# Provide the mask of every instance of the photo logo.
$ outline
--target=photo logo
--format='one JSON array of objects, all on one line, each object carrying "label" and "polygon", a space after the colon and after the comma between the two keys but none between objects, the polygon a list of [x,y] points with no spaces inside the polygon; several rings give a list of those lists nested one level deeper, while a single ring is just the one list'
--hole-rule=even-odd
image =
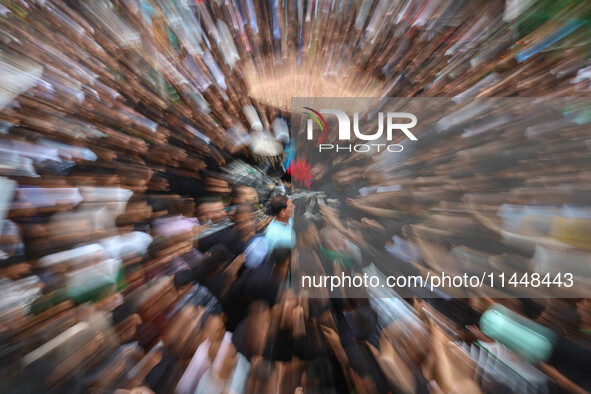
[{"label": "photo logo", "polygon": [[[323,109],[317,111],[309,107],[302,107],[311,112],[303,112],[312,118],[307,120],[307,140],[314,140],[314,119],[320,127],[321,133],[318,139],[319,147],[319,152],[326,150],[346,151],[365,152],[371,151],[372,147],[379,152],[385,147],[388,152],[399,152],[403,150],[403,146],[398,144],[367,144],[345,145],[324,144],[328,131],[327,123],[321,113],[334,115],[337,119],[338,125],[338,141],[351,141],[351,121],[349,116],[343,111],[335,109]],[[359,115],[356,111],[353,115],[353,132],[356,138],[363,141],[373,141],[382,138],[384,131],[384,118],[386,118],[386,138],[389,142],[393,139],[394,131],[402,131],[406,137],[412,141],[418,141],[417,137],[409,130],[417,124],[417,119],[414,114],[402,112],[389,112],[385,114],[379,111],[378,120],[378,130],[373,134],[364,134],[359,131]],[[411,120],[409,122],[399,123],[401,119]]]}]

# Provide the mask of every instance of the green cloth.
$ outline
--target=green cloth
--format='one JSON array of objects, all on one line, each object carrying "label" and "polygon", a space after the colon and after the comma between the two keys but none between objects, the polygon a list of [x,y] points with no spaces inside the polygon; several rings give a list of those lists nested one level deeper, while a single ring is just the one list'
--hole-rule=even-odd
[{"label": "green cloth", "polygon": [[326,272],[332,272],[333,262],[335,261],[342,267],[347,267],[349,268],[354,266],[353,262],[347,255],[327,249],[321,246],[320,246],[318,251],[318,255],[320,258]]}]

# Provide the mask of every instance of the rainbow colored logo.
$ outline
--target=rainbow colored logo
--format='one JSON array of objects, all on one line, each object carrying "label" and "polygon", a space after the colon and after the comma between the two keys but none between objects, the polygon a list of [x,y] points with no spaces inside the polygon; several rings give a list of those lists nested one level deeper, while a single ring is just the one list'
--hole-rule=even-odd
[{"label": "rainbow colored logo", "polygon": [[326,137],[328,130],[327,124],[325,120],[321,114],[317,111],[309,107],[303,107],[303,108],[312,112],[313,113],[305,112],[303,113],[313,118],[320,127],[322,131],[322,132],[319,138],[318,137],[318,141],[321,145],[323,143]]}]

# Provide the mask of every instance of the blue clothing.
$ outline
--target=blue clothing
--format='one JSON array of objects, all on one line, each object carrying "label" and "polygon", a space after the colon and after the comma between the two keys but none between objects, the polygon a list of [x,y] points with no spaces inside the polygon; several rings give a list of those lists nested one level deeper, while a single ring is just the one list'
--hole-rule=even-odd
[{"label": "blue clothing", "polygon": [[269,244],[267,240],[264,236],[260,235],[255,235],[246,245],[244,255],[245,253],[245,261],[244,265],[248,268],[254,269],[263,263],[269,252]]},{"label": "blue clothing", "polygon": [[292,227],[294,223],[290,217],[288,224],[278,221],[275,219],[269,224],[265,232],[265,237],[269,244],[269,252],[271,252],[277,248],[292,248],[294,244],[294,239]]}]

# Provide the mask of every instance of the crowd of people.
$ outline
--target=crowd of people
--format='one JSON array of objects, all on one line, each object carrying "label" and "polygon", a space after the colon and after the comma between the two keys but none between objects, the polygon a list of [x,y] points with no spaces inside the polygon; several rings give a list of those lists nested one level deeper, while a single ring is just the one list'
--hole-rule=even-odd
[{"label": "crowd of people", "polygon": [[[7,392],[88,392],[141,393],[310,392],[314,393],[359,392],[553,392],[559,389],[584,393],[590,357],[587,335],[589,302],[585,299],[472,298],[460,299],[426,293],[404,298],[388,288],[340,298],[329,297],[327,289],[299,294],[290,283],[294,266],[317,260],[316,271],[308,267],[306,273],[353,272],[369,265],[374,275],[399,271],[403,259],[423,260],[418,256],[429,248],[414,246],[403,225],[424,222],[424,213],[410,207],[404,220],[359,208],[360,222],[326,205],[319,208],[319,218],[305,217],[292,223],[310,203],[301,191],[292,192],[289,177],[275,178],[265,175],[244,156],[227,164],[251,169],[251,175],[237,177],[220,169],[203,172],[201,179],[160,174],[143,193],[120,188],[81,187],[82,202],[73,203],[74,191],[60,188],[53,190],[19,188],[18,193],[44,192],[43,201],[57,201],[50,214],[30,203],[17,204],[24,196],[17,197],[9,219],[4,220],[2,251],[9,256],[2,263],[2,339],[3,389]],[[393,235],[399,242],[389,246],[390,258],[386,266],[375,267],[374,249],[362,243]],[[331,188],[349,186],[341,166],[321,173],[314,181],[331,186],[320,193],[327,199]],[[263,179],[274,191],[262,202],[253,186]],[[199,198],[182,197],[189,190],[201,190]],[[51,254],[50,242],[60,251]],[[434,242],[426,235],[419,242]]]},{"label": "crowd of people", "polygon": [[[157,0],[0,0],[0,393],[106,393],[542,393],[591,391],[590,195],[589,82],[589,2],[544,0],[393,0],[179,1]],[[412,101],[395,100],[395,108],[407,107],[421,114],[416,133],[420,141],[396,140],[405,151],[372,155],[317,154],[317,145],[302,137],[300,108],[290,108],[292,97],[412,97]],[[300,275],[434,276],[441,273],[479,275],[571,274],[575,287],[524,285],[517,289],[416,286],[327,290],[327,286],[301,287]],[[362,115],[373,122],[389,101],[385,99]],[[334,123],[322,141],[337,144]]]}]

